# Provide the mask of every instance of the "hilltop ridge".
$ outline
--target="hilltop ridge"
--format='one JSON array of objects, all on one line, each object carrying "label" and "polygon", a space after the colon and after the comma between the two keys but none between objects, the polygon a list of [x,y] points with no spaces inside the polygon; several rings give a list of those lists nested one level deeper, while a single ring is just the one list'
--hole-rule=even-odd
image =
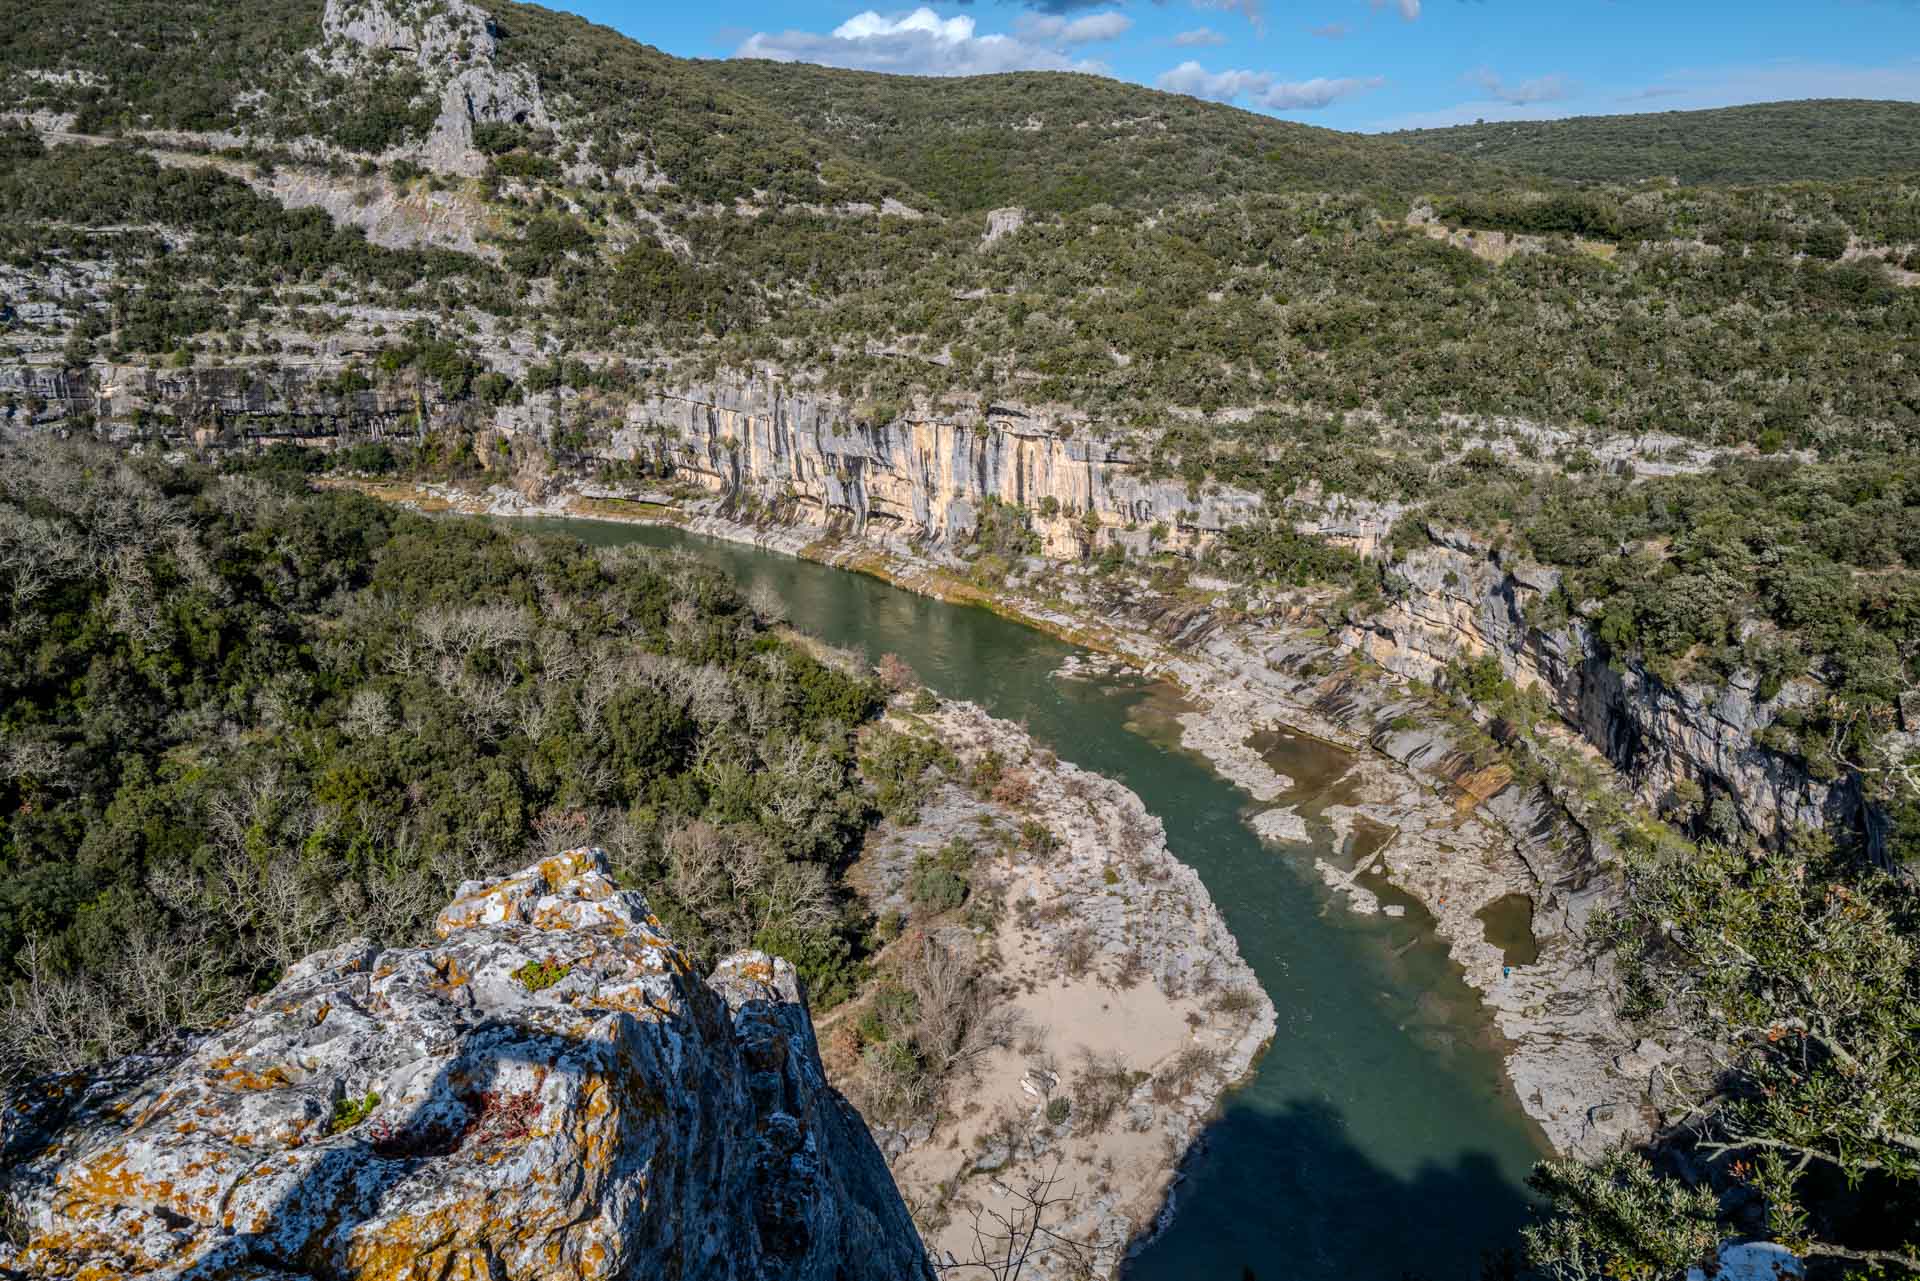
[{"label": "hilltop ridge", "polygon": [[1840,181],[1920,173],[1920,103],[1881,100],[1809,99],[1702,110],[1579,116],[1553,120],[1497,122],[1387,133],[1382,137],[1427,152],[1483,161],[1525,173],[1582,182],[1627,182],[1666,177],[1684,184],[1757,184],[1773,182]]}]

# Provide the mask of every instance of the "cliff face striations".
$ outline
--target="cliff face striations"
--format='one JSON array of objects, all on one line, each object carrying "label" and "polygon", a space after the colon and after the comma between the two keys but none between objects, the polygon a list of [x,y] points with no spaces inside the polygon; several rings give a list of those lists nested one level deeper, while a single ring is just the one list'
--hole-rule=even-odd
[{"label": "cliff face striations", "polygon": [[1540,687],[1561,717],[1609,760],[1645,801],[1656,806],[1675,785],[1686,780],[1733,801],[1748,825],[1765,835],[1852,819],[1860,800],[1854,787],[1814,779],[1797,762],[1759,744],[1758,735],[1784,712],[1815,699],[1815,687],[1805,682],[1787,682],[1772,699],[1761,699],[1753,673],[1735,673],[1725,685],[1665,682],[1635,659],[1610,657],[1592,619],[1575,614],[1546,622],[1548,598],[1561,586],[1558,572],[1505,552],[1463,531],[1433,527],[1427,531],[1431,546],[1397,557],[1394,568],[1406,587],[1377,614],[1349,621],[1341,641],[1401,675],[1428,680],[1451,659],[1492,655],[1516,685]]},{"label": "cliff face striations", "polygon": [[[1046,555],[1071,561],[1108,545],[1196,551],[1263,510],[1259,496],[1214,484],[1192,489],[1178,479],[1158,478],[1079,417],[999,407],[910,415],[889,423],[868,426],[844,403],[762,381],[691,387],[635,403],[611,444],[616,459],[648,459],[729,498],[749,497],[794,523],[846,531],[937,555],[964,547],[990,500],[1024,507]],[[1452,660],[1492,656],[1519,686],[1541,686],[1563,718],[1609,759],[1646,802],[1657,804],[1683,780],[1731,800],[1749,826],[1766,835],[1855,817],[1856,789],[1815,780],[1794,761],[1760,745],[1758,735],[1782,713],[1817,696],[1811,684],[1790,682],[1770,701],[1757,697],[1757,678],[1739,673],[1724,687],[1667,683],[1633,660],[1612,660],[1579,610],[1555,621],[1541,608],[1559,586],[1559,574],[1463,532],[1434,527],[1417,551],[1389,551],[1399,505],[1301,492],[1285,511],[1296,528],[1372,555],[1387,555],[1397,588],[1378,611],[1348,619],[1338,640],[1402,676],[1430,680]]]},{"label": "cliff face striations", "polygon": [[758,953],[732,958],[703,984],[636,893],[616,890],[597,851],[573,851],[494,883],[470,883],[438,919],[435,946],[392,950],[357,941],[307,958],[238,1020],[181,1054],[129,1063],[95,1077],[35,1083],[10,1102],[3,1139],[11,1193],[25,1209],[25,1246],[0,1248],[0,1271],[35,1277],[268,1278],[542,1277],[871,1278],[931,1277],[919,1238],[864,1123],[826,1081],[792,968]]},{"label": "cliff face striations", "polygon": [[628,409],[627,426],[613,435],[613,456],[656,460],[718,492],[745,491],[770,504],[791,502],[800,521],[821,525],[841,522],[870,537],[931,543],[936,548],[965,542],[989,499],[1028,508],[1048,555],[1072,559],[1097,539],[1144,543],[1146,526],[1165,520],[1171,535],[1191,544],[1255,514],[1257,497],[1229,490],[1189,495],[1184,483],[1143,477],[1125,450],[1097,436],[1082,416],[995,405],[906,416],[870,426],[836,398],[755,380],[693,386],[649,397]]}]

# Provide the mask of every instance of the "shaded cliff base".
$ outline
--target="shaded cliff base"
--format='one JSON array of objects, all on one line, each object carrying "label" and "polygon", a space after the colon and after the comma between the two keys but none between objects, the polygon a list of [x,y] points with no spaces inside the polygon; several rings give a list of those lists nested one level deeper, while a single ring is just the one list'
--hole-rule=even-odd
[{"label": "shaded cliff base", "polygon": [[[1251,736],[1273,728],[1318,738],[1354,754],[1354,787],[1366,799],[1328,821],[1380,823],[1393,835],[1365,867],[1326,867],[1323,874],[1344,884],[1358,910],[1368,910],[1367,877],[1377,877],[1420,901],[1508,1041],[1507,1068],[1520,1103],[1562,1153],[1588,1154],[1655,1129],[1666,1097],[1663,1071],[1683,1050],[1636,1034],[1617,1019],[1613,966],[1583,943],[1584,926],[1607,899],[1613,856],[1597,824],[1581,817],[1628,794],[1606,765],[1570,734],[1536,757],[1537,773],[1529,782],[1483,769],[1462,733],[1403,681],[1316,629],[1238,624],[1199,599],[1163,597],[1130,580],[1121,585],[1069,567],[1049,566],[1044,601],[1015,586],[978,584],[960,561],[898,543],[781,524],[753,525],[734,519],[719,501],[668,491],[636,497],[590,490],[563,491],[537,503],[502,485],[482,492],[442,485],[386,485],[380,496],[433,509],[497,515],[567,516],[663,524],[874,575],[906,590],[985,608],[1112,657],[1180,688],[1194,704],[1183,741],[1258,800],[1278,793],[1277,785],[1249,765]],[[1515,915],[1526,917],[1522,945],[1510,959]]]}]

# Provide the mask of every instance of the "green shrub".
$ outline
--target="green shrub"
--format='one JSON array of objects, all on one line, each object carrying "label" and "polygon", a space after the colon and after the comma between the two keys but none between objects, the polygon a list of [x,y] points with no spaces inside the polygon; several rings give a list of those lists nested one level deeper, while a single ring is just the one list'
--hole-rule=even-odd
[{"label": "green shrub", "polygon": [[513,977],[529,992],[536,993],[549,989],[564,980],[570,972],[570,967],[543,960],[528,962],[513,972]]},{"label": "green shrub", "polygon": [[374,1111],[381,1101],[378,1094],[370,1091],[362,1098],[347,1097],[337,1100],[334,1104],[327,1131],[329,1135],[337,1135],[358,1126]]},{"label": "green shrub", "polygon": [[961,837],[948,841],[936,854],[923,854],[917,857],[909,873],[907,892],[909,902],[925,911],[936,913],[954,910],[965,902],[969,893],[968,875],[977,856],[975,848]]}]

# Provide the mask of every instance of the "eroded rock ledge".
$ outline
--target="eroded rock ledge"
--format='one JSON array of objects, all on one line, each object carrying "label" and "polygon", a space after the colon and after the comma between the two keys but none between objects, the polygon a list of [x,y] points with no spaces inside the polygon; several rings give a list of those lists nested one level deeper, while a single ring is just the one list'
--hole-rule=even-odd
[{"label": "eroded rock ledge", "polygon": [[35,1277],[285,1281],[340,1277],[613,1278],[657,1276],[892,1280],[932,1276],[916,1231],[863,1122],[825,1080],[806,1007],[789,964],[755,952],[732,958],[702,983],[637,893],[617,890],[598,851],[574,850],[498,881],[469,883],[437,920],[434,946],[386,950],[359,940],[307,958],[232,1024],[180,1052],[129,1062],[103,1074],[39,1082],[8,1103],[0,1144],[9,1192],[25,1211],[25,1246],[0,1246],[0,1271]]}]

